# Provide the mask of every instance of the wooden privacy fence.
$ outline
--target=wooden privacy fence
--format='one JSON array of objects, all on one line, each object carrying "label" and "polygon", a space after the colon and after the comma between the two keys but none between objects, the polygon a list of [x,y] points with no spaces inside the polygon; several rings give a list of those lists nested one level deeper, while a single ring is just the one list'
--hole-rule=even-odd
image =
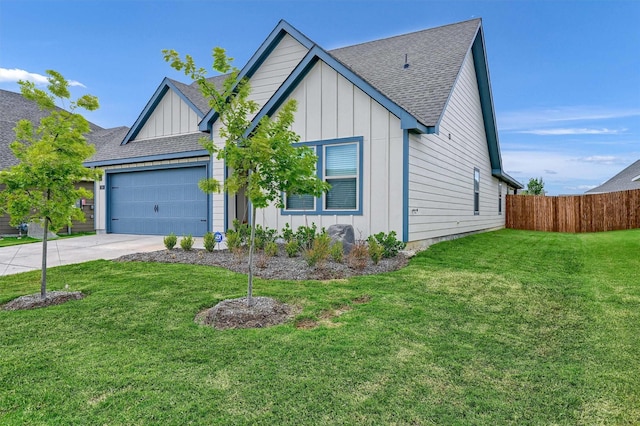
[{"label": "wooden privacy fence", "polygon": [[506,227],[514,229],[577,233],[594,232],[640,228],[640,189],[608,193],[571,196],[550,196],[506,195]]}]

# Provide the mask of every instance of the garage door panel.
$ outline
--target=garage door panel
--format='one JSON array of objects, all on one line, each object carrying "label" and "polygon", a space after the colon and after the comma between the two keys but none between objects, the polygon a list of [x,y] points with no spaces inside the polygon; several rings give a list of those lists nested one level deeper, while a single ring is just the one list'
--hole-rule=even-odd
[{"label": "garage door panel", "polygon": [[199,180],[207,176],[205,166],[120,173],[110,174],[110,232],[117,233],[167,235],[172,232],[178,235],[187,235],[202,236],[207,230],[208,217],[207,196],[197,186]]}]

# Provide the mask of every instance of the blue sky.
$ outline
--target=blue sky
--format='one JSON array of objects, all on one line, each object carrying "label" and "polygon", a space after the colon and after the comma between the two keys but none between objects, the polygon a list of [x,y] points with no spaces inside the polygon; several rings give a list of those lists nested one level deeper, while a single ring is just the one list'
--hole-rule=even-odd
[{"label": "blue sky", "polygon": [[532,177],[542,177],[550,195],[580,193],[603,182],[640,157],[640,1],[385,1],[381,0],[317,1],[199,1],[193,0],[167,1],[60,1],[0,0],[0,89],[19,91],[15,79],[25,72],[42,75],[48,69],[55,69],[78,84],[72,88],[75,95],[89,93],[99,97],[102,109],[85,116],[102,127],[131,126],[165,76],[187,82],[184,76],[172,70],[162,59],[161,50],[168,48],[193,55],[200,65],[208,67],[213,46],[225,47],[240,69],[282,18],[327,50],[339,47],[478,17],[482,17],[504,169],[524,184]]}]

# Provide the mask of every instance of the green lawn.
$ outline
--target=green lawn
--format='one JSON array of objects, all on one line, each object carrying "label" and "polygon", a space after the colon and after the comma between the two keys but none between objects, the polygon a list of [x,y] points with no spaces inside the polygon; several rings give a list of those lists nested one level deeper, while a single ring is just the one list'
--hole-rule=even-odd
[{"label": "green lawn", "polygon": [[[366,424],[457,425],[640,424],[640,230],[576,235],[505,230],[438,244],[414,258],[405,270],[382,275],[323,282],[256,281],[255,292],[304,307],[296,322],[268,329],[218,331],[193,324],[195,313],[226,298],[243,296],[246,284],[245,276],[209,267],[99,261],[50,269],[50,289],[70,288],[90,294],[86,299],[55,307],[19,312],[0,311],[0,424],[268,424]],[[0,278],[0,304],[39,289],[39,272]],[[295,328],[310,319],[319,321],[320,326],[310,329]],[[353,302],[364,295],[370,298],[366,304]]]},{"label": "green lawn", "polygon": [[[9,246],[25,244],[36,243],[42,242],[42,240],[25,236],[23,237],[8,237],[0,238],[0,247],[5,247]],[[74,237],[90,235],[95,235],[95,232],[80,232],[78,233],[66,234],[58,235],[58,239],[74,238]]]}]

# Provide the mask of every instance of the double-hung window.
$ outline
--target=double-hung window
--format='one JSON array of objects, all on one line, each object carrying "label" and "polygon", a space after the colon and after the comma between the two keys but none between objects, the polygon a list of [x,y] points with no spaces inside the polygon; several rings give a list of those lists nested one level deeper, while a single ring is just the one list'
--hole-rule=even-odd
[{"label": "double-hung window", "polygon": [[317,176],[332,187],[320,197],[314,197],[310,195],[286,195],[285,200],[285,207],[282,211],[283,214],[295,214],[358,215],[362,214],[362,151],[363,137],[357,137],[300,143],[315,148],[318,157],[317,170]]},{"label": "double-hung window", "polygon": [[347,143],[346,144],[324,145],[324,180],[331,185],[330,190],[325,194],[324,201],[324,210],[358,210],[358,143]]}]

